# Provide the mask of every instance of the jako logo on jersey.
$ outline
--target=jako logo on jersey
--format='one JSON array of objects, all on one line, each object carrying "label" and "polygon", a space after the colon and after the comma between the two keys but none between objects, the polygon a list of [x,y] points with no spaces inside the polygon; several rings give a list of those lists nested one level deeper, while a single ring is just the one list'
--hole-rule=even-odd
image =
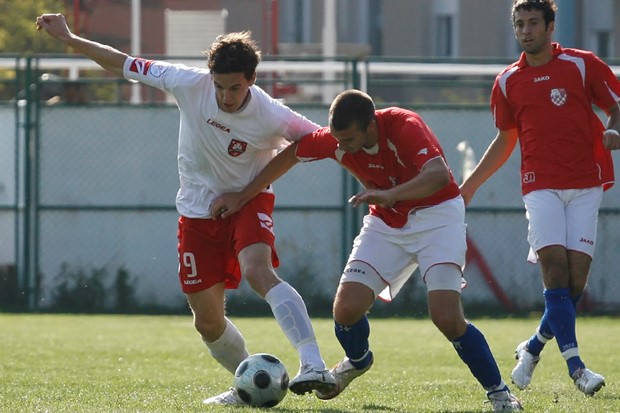
[{"label": "jako logo on jersey", "polygon": [[567,93],[565,89],[561,88],[555,88],[557,89],[552,89],[550,93],[550,98],[552,103],[557,106],[561,106],[565,104],[567,99]]},{"label": "jako logo on jersey", "polygon": [[582,237],[580,240],[580,242],[589,244],[590,245],[594,245],[594,241],[587,239],[586,239]]},{"label": "jako logo on jersey", "polygon": [[535,182],[535,173],[533,172],[525,172],[523,176],[523,183],[531,183]]},{"label": "jako logo on jersey", "polygon": [[273,223],[272,219],[269,215],[262,213],[257,213],[257,216],[260,222],[261,227],[266,229],[273,233]]},{"label": "jako logo on jersey", "polygon": [[240,141],[235,139],[232,139],[228,147],[228,152],[230,156],[236,157],[240,155],[246,151],[247,146],[247,142]]},{"label": "jako logo on jersey", "polygon": [[219,123],[209,118],[207,121],[208,124],[217,128],[228,133],[230,133],[230,128]]},{"label": "jako logo on jersey", "polygon": [[534,78],[534,83],[544,81],[550,80],[550,76],[546,75],[548,76],[542,76]]},{"label": "jako logo on jersey", "polygon": [[376,164],[370,163],[368,165],[369,170],[370,169],[384,169],[383,165]]},{"label": "jako logo on jersey", "polygon": [[129,69],[130,72],[139,73],[137,74],[146,75],[148,72],[149,68],[153,63],[153,61],[140,58],[135,58],[131,63]]}]

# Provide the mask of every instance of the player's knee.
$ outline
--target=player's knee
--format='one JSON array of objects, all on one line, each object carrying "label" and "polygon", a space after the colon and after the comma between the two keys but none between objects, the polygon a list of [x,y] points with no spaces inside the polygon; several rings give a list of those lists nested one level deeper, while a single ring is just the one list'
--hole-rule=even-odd
[{"label": "player's knee", "polygon": [[434,324],[438,329],[447,339],[452,340],[459,338],[464,334],[467,327],[466,321],[457,313],[446,311],[436,311],[431,313],[431,318]]},{"label": "player's knee", "polygon": [[464,316],[460,299],[460,294],[452,290],[434,290],[429,292],[428,301],[429,314],[433,323],[444,336],[451,340],[461,337],[465,332],[467,327],[467,323]]},{"label": "player's knee", "polygon": [[385,288],[385,283],[371,266],[361,261],[355,261],[347,264],[340,282],[334,301],[333,312],[334,320],[341,325],[349,326],[358,322],[368,311],[372,305],[375,299],[375,290],[380,291]]},{"label": "player's knee", "polygon": [[358,322],[367,312],[370,306],[365,304],[361,300],[357,300],[349,296],[345,296],[337,295],[336,299],[334,303],[333,312],[334,320],[341,325],[349,326]]},{"label": "player's knee", "polygon": [[252,289],[262,297],[264,297],[270,289],[280,282],[280,280],[272,269],[265,267],[256,266],[248,269],[243,273],[243,276],[246,280]]},{"label": "player's knee", "polygon": [[226,327],[226,323],[225,319],[220,320],[216,320],[194,314],[194,327],[203,338],[204,339],[209,342],[212,342],[218,339],[223,333]]}]

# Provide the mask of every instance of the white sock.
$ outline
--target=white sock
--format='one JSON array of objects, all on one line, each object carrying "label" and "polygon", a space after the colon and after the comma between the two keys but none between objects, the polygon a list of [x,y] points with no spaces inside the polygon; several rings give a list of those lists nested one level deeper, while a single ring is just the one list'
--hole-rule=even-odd
[{"label": "white sock", "polygon": [[208,342],[203,337],[203,341],[208,348],[212,357],[227,370],[234,374],[237,367],[249,354],[246,348],[244,339],[240,332],[232,322],[226,317],[227,326],[221,336],[213,342]]},{"label": "white sock", "polygon": [[310,366],[318,370],[325,370],[325,364],[321,356],[307,310],[302,298],[295,289],[286,282],[282,281],[270,289],[265,296],[265,300],[269,304],[278,323],[290,342],[299,354],[301,366]]}]

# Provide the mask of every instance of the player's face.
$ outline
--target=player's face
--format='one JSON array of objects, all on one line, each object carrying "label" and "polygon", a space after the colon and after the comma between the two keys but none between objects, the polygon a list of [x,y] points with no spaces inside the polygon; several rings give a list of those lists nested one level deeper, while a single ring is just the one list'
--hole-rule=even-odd
[{"label": "player's face", "polygon": [[330,127],[330,132],[338,142],[338,148],[343,151],[349,153],[357,153],[362,147],[371,148],[378,142],[372,132],[374,123],[373,121],[369,127],[364,130],[360,129],[358,125],[354,123],[347,128],[337,131]]},{"label": "player's face", "polygon": [[219,108],[225,112],[232,113],[238,111],[244,104],[249,93],[249,89],[254,83],[256,76],[254,75],[249,81],[242,72],[237,73],[229,73],[221,74],[213,73],[213,80],[216,91],[216,99]]},{"label": "player's face", "polygon": [[554,22],[550,22],[547,28],[545,25],[543,11],[539,10],[518,10],[514,17],[514,29],[516,38],[525,53],[535,55],[546,49],[551,41],[551,36],[554,26]]}]

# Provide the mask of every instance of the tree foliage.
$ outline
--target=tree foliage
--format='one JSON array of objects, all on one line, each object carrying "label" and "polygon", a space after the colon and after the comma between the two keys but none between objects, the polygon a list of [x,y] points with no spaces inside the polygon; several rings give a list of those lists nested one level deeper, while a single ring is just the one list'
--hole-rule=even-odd
[{"label": "tree foliage", "polygon": [[37,16],[44,13],[49,13],[64,12],[64,1],[60,0],[0,0],[0,53],[14,53],[21,54],[44,53],[61,53],[65,52],[65,48],[61,43],[56,41],[46,34],[36,30],[35,21]]}]

